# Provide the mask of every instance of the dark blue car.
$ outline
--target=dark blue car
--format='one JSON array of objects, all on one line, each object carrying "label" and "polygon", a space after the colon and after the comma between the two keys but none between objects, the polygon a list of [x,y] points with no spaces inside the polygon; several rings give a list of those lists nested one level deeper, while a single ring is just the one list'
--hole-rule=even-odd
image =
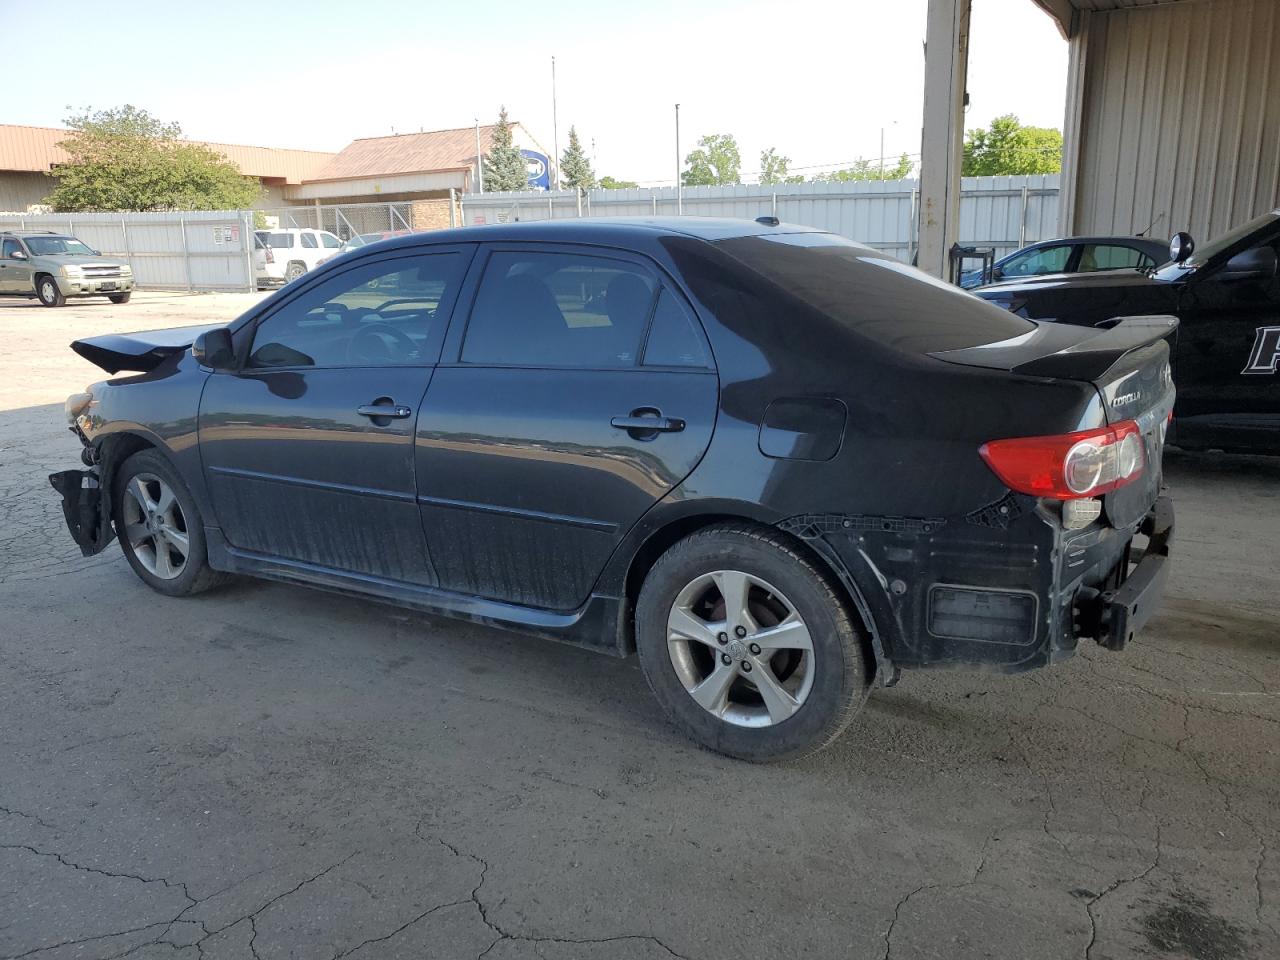
[{"label": "dark blue car", "polygon": [[[1043,241],[1025,247],[996,261],[989,282],[1060,273],[1084,273],[1104,270],[1127,269],[1139,270],[1153,267],[1168,260],[1167,244],[1143,237],[1121,236],[1117,237],[1078,237]],[[960,285],[967,290],[979,286],[984,282],[980,269],[962,273]]]}]

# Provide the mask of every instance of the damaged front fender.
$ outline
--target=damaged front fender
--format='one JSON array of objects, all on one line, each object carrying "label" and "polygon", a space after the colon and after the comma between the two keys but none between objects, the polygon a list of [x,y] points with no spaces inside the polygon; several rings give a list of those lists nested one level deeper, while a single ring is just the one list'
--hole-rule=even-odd
[{"label": "damaged front fender", "polygon": [[114,538],[109,497],[96,470],[68,470],[49,475],[50,484],[61,495],[64,515],[69,531],[84,556],[92,556],[104,550]]}]

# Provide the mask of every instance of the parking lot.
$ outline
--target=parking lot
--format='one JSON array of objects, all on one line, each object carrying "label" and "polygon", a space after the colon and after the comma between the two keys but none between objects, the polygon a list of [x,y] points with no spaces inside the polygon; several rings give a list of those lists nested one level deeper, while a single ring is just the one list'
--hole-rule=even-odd
[{"label": "parking lot", "polygon": [[758,768],[694,748],[667,724],[633,662],[281,584],[247,581],[188,601],[150,593],[115,548],[85,560],[69,537],[46,474],[78,465],[79,444],[66,432],[62,399],[103,374],[64,348],[74,337],[234,318],[259,296],[140,293],[122,307],[95,301],[50,311],[28,301],[0,302],[0,882],[0,960],[140,958],[549,958],[1052,958],[1193,957],[1211,960],[1280,956],[1280,461],[1169,453],[1166,481],[1178,509],[1174,572],[1161,614],[1124,653],[1084,646],[1074,659],[1038,674],[908,673],[897,688],[875,690],[859,720],[834,747],[808,761]]}]

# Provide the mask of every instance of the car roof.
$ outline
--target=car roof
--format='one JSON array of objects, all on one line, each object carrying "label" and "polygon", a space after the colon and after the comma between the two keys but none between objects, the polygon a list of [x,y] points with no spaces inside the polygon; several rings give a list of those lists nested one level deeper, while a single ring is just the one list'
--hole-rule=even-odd
[{"label": "car roof", "polygon": [[63,232],[48,230],[5,230],[0,231],[0,235],[23,237],[32,236],[64,236],[69,237],[73,235]]},{"label": "car roof", "polygon": [[418,245],[429,235],[431,242],[523,241],[621,243],[636,239],[663,236],[683,236],[709,241],[773,234],[825,233],[817,228],[785,224],[774,225],[745,219],[682,216],[660,217],[588,217],[478,225],[452,228],[391,238],[381,242],[382,249]]}]

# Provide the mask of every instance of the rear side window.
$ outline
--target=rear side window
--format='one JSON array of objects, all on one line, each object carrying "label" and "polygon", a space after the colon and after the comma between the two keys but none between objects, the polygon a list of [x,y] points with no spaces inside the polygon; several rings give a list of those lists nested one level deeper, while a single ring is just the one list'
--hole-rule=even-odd
[{"label": "rear side window", "polygon": [[1153,260],[1136,249],[1124,246],[1107,244],[1086,244],[1082,251],[1078,271],[1083,272],[1114,269],[1136,269],[1154,266]]},{"label": "rear side window", "polygon": [[478,364],[599,368],[630,367],[636,365],[642,340],[653,306],[655,284],[646,271],[625,261],[576,254],[502,251],[491,254],[476,296],[462,350],[462,362]]},{"label": "rear side window", "polygon": [[301,247],[307,249],[313,249],[318,248],[318,245],[316,235],[311,233],[303,233],[301,236]]},{"label": "rear side window", "polygon": [[698,244],[666,241],[693,293],[719,312],[750,310],[751,315],[789,324],[802,339],[805,324],[823,322],[805,313],[804,306],[869,340],[903,352],[924,354],[1008,340],[1034,331],[1035,324],[875,250],[833,234],[796,232],[725,239],[711,245],[735,259],[740,267],[698,256]]},{"label": "rear side window", "polygon": [[269,247],[273,249],[288,249],[294,247],[294,237],[292,233],[285,232],[258,233],[259,238]]},{"label": "rear side window", "polygon": [[663,288],[659,296],[644,354],[643,363],[647,366],[673,366],[706,367],[710,366],[706,347],[695,320],[688,312],[681,300],[668,289]]}]

